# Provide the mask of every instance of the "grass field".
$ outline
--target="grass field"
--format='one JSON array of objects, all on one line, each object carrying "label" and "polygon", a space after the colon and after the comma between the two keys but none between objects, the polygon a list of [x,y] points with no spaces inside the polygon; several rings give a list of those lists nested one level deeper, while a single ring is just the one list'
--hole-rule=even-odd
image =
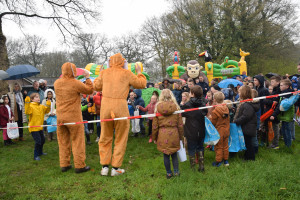
[{"label": "grass field", "polygon": [[283,141],[281,141],[279,150],[261,148],[255,162],[243,162],[241,158],[242,152],[235,158],[229,160],[230,164],[227,168],[223,166],[215,168],[210,165],[214,160],[214,153],[206,149],[205,156],[205,173],[194,172],[190,169],[188,161],[179,164],[181,176],[166,180],[162,154],[158,152],[155,145],[148,143],[148,138],[129,138],[128,145],[123,165],[127,174],[117,177],[103,177],[99,175],[101,167],[99,163],[98,145],[94,142],[96,135],[92,134],[93,144],[86,147],[87,158],[86,163],[93,169],[87,173],[75,174],[73,169],[65,173],[61,172],[59,167],[58,148],[57,141],[49,142],[47,140],[43,150],[49,154],[42,157],[42,161],[33,161],[34,141],[27,131],[25,137],[26,141],[20,142],[12,146],[6,146],[0,145],[0,199],[173,199],[288,199],[300,199],[300,130],[297,126],[296,133],[296,139],[293,143],[292,151],[284,147]]}]

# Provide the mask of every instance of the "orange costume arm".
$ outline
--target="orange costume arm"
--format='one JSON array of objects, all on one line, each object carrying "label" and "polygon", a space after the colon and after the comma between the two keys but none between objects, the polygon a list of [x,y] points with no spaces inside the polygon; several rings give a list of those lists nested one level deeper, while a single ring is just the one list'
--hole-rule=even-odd
[{"label": "orange costume arm", "polygon": [[86,78],[86,82],[85,84],[79,81],[76,82],[77,86],[74,86],[74,88],[77,88],[78,92],[84,94],[92,94],[93,92],[93,85],[92,81],[88,78],[87,80]]},{"label": "orange costume arm", "polygon": [[131,77],[129,77],[130,82],[130,86],[131,84],[134,88],[139,89],[144,89],[147,83],[146,77],[142,74],[140,73],[137,75],[136,75],[132,73],[130,73],[131,75]]}]

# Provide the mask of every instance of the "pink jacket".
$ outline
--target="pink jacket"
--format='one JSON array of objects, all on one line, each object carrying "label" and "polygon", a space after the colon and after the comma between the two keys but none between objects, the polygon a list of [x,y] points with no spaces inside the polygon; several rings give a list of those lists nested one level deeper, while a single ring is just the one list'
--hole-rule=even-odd
[{"label": "pink jacket", "polygon": [[[156,103],[152,104],[154,103],[149,103],[146,107],[146,108],[141,107],[143,106],[139,106],[139,109],[144,112],[148,112],[148,114],[153,114],[155,109]],[[153,117],[149,117],[149,120],[153,120]]]}]

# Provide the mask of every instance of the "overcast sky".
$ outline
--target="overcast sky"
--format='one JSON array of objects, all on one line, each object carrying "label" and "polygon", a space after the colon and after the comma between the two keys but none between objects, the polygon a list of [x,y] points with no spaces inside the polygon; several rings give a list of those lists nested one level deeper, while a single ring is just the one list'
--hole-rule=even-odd
[{"label": "overcast sky", "polygon": [[[155,16],[159,16],[170,9],[171,4],[163,0],[102,0],[102,7],[100,11],[102,20],[98,23],[91,27],[86,28],[85,32],[94,33],[103,33],[110,37],[120,36],[129,32],[135,32],[140,29],[141,26],[146,19]],[[23,33],[32,35],[35,34],[43,37],[47,40],[48,44],[47,50],[51,51],[54,50],[60,50],[59,41],[62,40],[62,37],[58,30],[52,26],[51,28],[47,20],[39,20],[40,23],[36,24],[26,24],[24,29],[20,30],[18,26],[11,21],[4,20],[3,25],[3,30],[5,35],[14,38],[18,38],[23,37]],[[292,1],[300,6],[300,0],[292,0]],[[298,16],[300,16],[299,8],[298,10]]]},{"label": "overcast sky", "polygon": [[[140,29],[141,26],[146,19],[155,16],[160,16],[170,8],[169,3],[163,0],[102,0],[101,17],[101,21],[97,24],[92,27],[87,27],[85,32],[96,33],[103,33],[110,37],[120,36],[129,32],[135,32]],[[11,21],[5,19],[3,23],[4,30],[4,34],[12,38],[18,38],[23,37],[24,33],[32,35],[35,34],[43,37],[47,39],[48,45],[48,50],[59,50],[58,43],[59,45],[59,40],[62,40],[62,36],[56,28],[50,27],[50,23],[45,20],[40,19],[40,23],[36,24],[26,24],[24,29],[20,30],[18,26]]]}]

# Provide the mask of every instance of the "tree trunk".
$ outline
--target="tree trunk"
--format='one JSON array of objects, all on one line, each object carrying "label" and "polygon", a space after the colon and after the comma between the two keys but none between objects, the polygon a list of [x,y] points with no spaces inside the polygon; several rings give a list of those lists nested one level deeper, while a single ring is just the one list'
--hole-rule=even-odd
[{"label": "tree trunk", "polygon": [[[6,38],[3,34],[2,27],[2,21],[0,18],[0,70],[4,70],[4,71],[8,69],[9,65],[9,61],[7,52],[6,43]],[[8,91],[8,86],[7,81],[0,81],[0,95],[6,94]]]}]

